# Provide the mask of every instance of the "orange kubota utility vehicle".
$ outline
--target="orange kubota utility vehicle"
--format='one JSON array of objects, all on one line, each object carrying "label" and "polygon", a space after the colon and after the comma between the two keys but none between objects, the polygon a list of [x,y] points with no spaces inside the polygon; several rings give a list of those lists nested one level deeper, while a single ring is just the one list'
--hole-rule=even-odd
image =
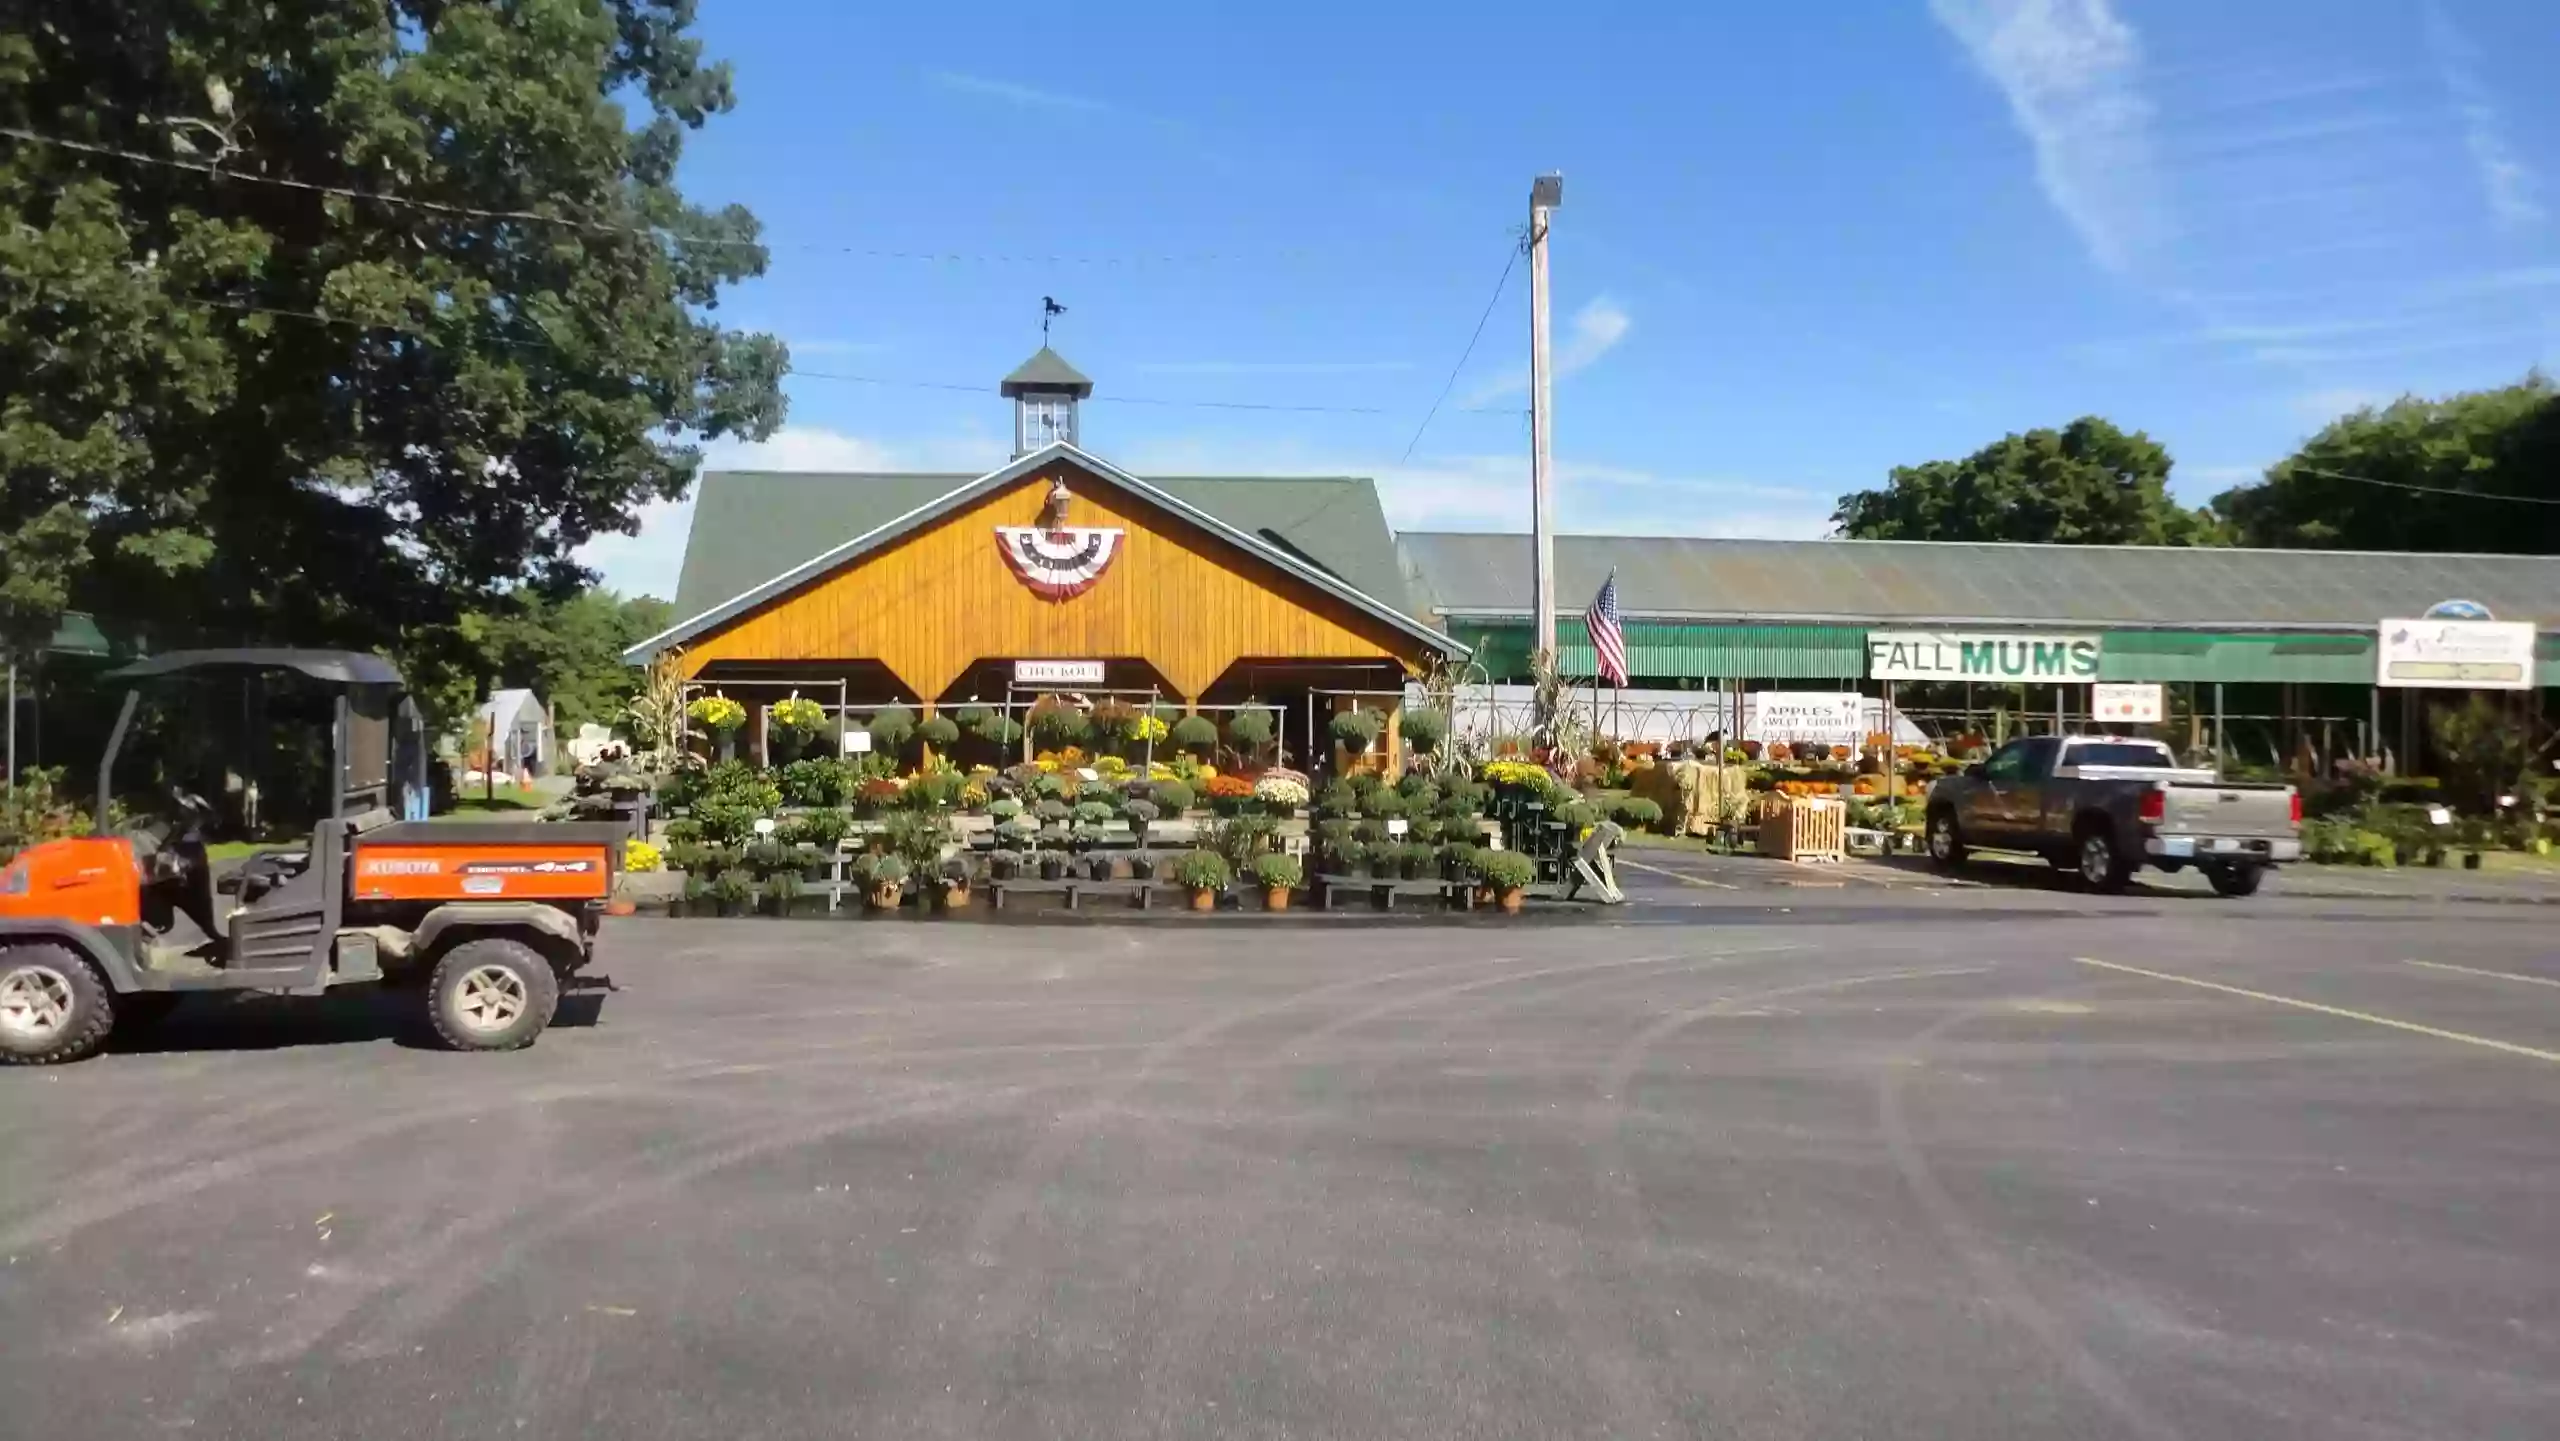
[{"label": "orange kubota utility vehicle", "polygon": [[113,767],[127,740],[142,691],[128,691],[100,761],[95,834],[34,845],[0,870],[0,1065],[76,1060],[98,1049],[114,1027],[154,1021],[191,991],[253,991],[310,997],[347,984],[423,984],[428,1019],[446,1043],[464,1050],[507,1050],[530,1044],[552,1018],[564,980],[589,962],[627,834],[620,824],[398,820],[389,806],[405,789],[392,781],[393,755],[405,749],[422,783],[425,761],[412,704],[397,701],[407,745],[393,744],[391,726],[402,677],[381,657],[351,652],[245,648],[166,653],[113,673],[137,681],[293,671],[333,690],[327,808],[305,849],[254,854],[217,888],[205,841],[217,813],[199,794],[171,786],[166,817],[109,833]]}]

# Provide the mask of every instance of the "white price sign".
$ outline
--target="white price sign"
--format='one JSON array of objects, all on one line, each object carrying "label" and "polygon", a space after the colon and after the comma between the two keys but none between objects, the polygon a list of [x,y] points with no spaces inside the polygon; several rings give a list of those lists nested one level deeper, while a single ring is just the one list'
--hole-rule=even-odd
[{"label": "white price sign", "polygon": [[872,749],[872,739],[869,732],[855,730],[842,733],[842,745],[844,753],[851,754],[869,753]]},{"label": "white price sign", "polygon": [[2165,720],[2164,687],[2156,683],[2097,683],[2093,688],[2091,709],[2093,718],[2101,722],[2132,724],[2159,724]]}]

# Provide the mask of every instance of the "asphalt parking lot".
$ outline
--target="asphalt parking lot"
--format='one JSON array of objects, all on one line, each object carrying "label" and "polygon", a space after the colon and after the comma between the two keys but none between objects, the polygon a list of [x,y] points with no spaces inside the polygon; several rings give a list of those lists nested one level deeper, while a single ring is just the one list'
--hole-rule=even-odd
[{"label": "asphalt parking lot", "polygon": [[1012,925],[618,921],[601,993],[526,1053],[470,1057],[429,1050],[389,998],[203,1003],[92,1063],[0,1077],[0,1418],[29,1437],[1650,1437],[2549,1437],[2560,1402],[2560,929],[2540,907],[2266,894],[2252,901],[1807,876],[1679,862],[1691,880],[1632,871],[1639,904],[1584,924]]}]

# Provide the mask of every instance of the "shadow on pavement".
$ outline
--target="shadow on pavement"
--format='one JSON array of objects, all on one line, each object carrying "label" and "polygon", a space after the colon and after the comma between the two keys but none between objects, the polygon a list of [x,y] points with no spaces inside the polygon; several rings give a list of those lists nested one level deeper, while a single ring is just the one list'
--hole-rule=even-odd
[{"label": "shadow on pavement", "polygon": [[[186,996],[165,1018],[153,1023],[118,1026],[105,1048],[113,1055],[239,1052],[391,1042],[409,1049],[447,1050],[423,1014],[423,993],[414,987],[395,990],[369,987],[313,998],[208,993]],[[601,990],[575,990],[562,994],[550,1028],[587,1028],[599,1024],[606,993]]]}]

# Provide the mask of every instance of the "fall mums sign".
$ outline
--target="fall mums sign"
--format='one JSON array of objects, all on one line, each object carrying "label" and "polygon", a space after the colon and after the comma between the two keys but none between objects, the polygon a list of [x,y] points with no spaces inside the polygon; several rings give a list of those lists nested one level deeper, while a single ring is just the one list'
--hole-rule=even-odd
[{"label": "fall mums sign", "polygon": [[1867,638],[1868,668],[1872,679],[1904,681],[1961,681],[2060,684],[2085,684],[2097,681],[2101,639],[2090,635],[1946,632],[1870,632]]}]

